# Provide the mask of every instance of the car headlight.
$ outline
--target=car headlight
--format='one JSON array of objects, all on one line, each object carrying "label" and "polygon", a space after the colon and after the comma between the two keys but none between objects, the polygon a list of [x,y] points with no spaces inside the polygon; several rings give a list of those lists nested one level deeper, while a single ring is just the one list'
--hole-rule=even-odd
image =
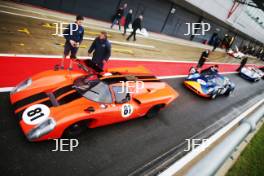
[{"label": "car headlight", "polygon": [[49,133],[51,131],[55,128],[56,124],[56,123],[53,118],[49,118],[34,128],[26,135],[28,139],[28,140],[33,141],[31,140],[37,139],[42,136]]},{"label": "car headlight", "polygon": [[18,84],[11,92],[12,93],[16,93],[28,87],[32,84],[32,79],[30,78]]}]

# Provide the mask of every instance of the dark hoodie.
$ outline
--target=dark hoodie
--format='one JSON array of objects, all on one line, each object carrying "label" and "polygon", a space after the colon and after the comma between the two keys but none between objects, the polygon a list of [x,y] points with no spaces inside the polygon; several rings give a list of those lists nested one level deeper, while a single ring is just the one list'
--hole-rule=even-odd
[{"label": "dark hoodie", "polygon": [[102,64],[103,60],[107,61],[110,58],[111,54],[111,45],[107,39],[101,40],[98,36],[93,42],[88,51],[88,53],[93,53],[92,61],[96,63],[97,64]]}]

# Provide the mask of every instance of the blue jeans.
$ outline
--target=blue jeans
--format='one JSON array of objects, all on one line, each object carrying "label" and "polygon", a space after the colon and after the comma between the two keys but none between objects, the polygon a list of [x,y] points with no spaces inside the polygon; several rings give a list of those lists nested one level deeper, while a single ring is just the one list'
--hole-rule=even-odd
[{"label": "blue jeans", "polygon": [[121,30],[121,26],[120,21],[122,19],[118,18],[115,18],[112,23],[111,28],[113,28],[113,27],[117,22],[119,26],[119,30]]}]

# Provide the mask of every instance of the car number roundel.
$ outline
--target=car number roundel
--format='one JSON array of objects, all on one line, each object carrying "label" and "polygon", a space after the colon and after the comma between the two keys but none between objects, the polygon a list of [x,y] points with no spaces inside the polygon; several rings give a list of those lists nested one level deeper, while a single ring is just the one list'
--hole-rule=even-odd
[{"label": "car number roundel", "polygon": [[133,106],[129,104],[123,104],[121,110],[121,114],[123,118],[126,118],[130,116],[133,112]]},{"label": "car number roundel", "polygon": [[23,121],[27,124],[30,125],[34,125],[39,124],[47,119],[48,119],[49,115],[50,115],[50,111],[49,107],[43,104],[36,104],[29,107],[23,112],[22,117]]}]

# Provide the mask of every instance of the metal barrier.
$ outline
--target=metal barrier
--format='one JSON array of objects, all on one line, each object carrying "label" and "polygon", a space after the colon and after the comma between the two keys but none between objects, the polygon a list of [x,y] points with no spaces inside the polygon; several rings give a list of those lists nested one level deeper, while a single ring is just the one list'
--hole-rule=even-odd
[{"label": "metal barrier", "polygon": [[264,104],[262,103],[254,112],[249,115],[246,119],[242,120],[241,124],[229,135],[218,145],[201,160],[195,165],[187,172],[186,176],[211,176],[215,174],[216,172],[222,165],[231,154],[234,150],[246,137],[251,131],[255,130],[256,126],[256,125],[261,119],[264,115]]}]

